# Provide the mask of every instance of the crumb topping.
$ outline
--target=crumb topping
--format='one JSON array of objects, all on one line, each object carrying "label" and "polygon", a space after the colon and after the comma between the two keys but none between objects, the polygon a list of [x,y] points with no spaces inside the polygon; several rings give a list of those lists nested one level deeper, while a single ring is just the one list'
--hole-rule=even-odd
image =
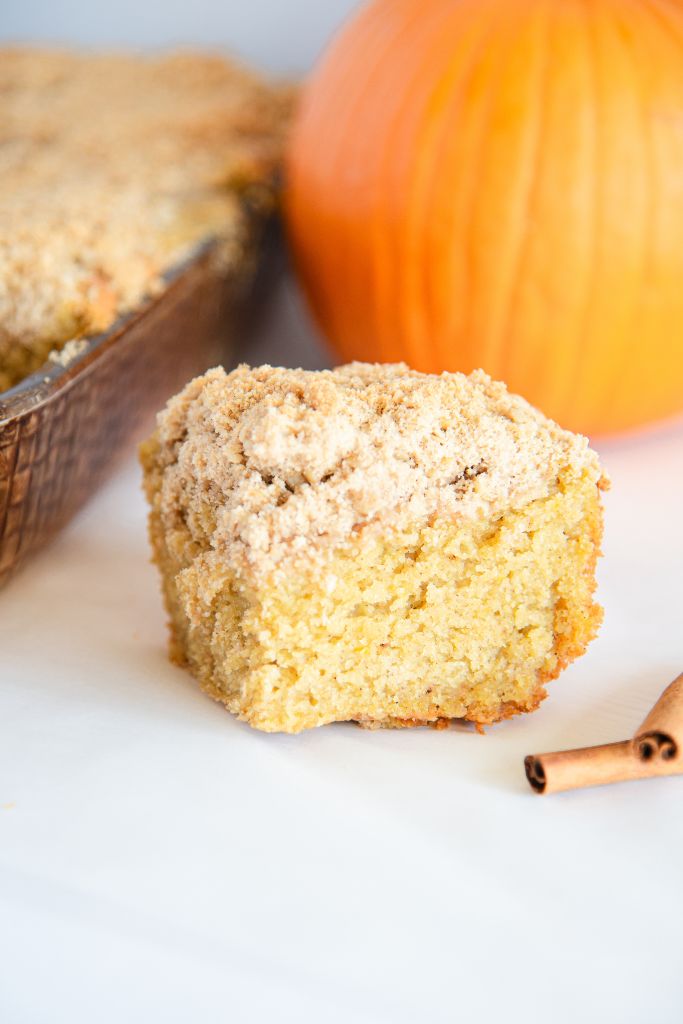
[{"label": "crumb topping", "polygon": [[88,343],[86,339],[83,338],[79,339],[72,339],[65,344],[61,349],[53,350],[49,355],[49,362],[66,367],[84,351],[87,347]]},{"label": "crumb topping", "polygon": [[118,54],[96,55],[26,49],[0,49],[0,184],[4,198],[0,207],[0,391],[32,368],[32,352],[42,362],[48,345],[107,328],[119,313],[134,307],[142,297],[158,288],[162,272],[181,260],[202,239],[216,234],[239,243],[242,217],[233,186],[266,176],[279,156],[291,98],[287,90],[270,90],[253,72],[219,57],[189,53],[147,57]]},{"label": "crumb topping", "polygon": [[294,561],[323,563],[325,552],[348,541],[359,529],[376,531],[380,536],[438,516],[490,517],[553,492],[561,473],[587,474],[599,487],[607,483],[586,438],[567,432],[483,372],[427,375],[404,366],[354,363],[323,372],[241,366],[229,374],[218,368],[191,382],[160,414],[154,444],[157,469],[161,474],[160,510],[168,535],[180,521],[204,545],[208,540],[216,559],[236,574],[258,577],[284,571]]}]

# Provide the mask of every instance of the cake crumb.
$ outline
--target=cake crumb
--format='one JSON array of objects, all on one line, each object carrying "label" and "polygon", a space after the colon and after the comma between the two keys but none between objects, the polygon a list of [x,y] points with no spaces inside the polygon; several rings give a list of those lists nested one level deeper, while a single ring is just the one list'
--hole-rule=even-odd
[{"label": "cake crumb", "polygon": [[87,339],[82,338],[68,340],[61,349],[52,350],[48,356],[49,361],[60,366],[65,367],[87,349],[88,345]]}]

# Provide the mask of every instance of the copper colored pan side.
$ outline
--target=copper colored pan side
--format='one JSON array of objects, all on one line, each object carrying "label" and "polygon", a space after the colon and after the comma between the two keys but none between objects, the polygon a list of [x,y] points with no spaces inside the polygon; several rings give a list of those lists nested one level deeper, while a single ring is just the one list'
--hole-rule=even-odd
[{"label": "copper colored pan side", "polygon": [[[225,272],[211,243],[169,276],[163,293],[95,338],[88,339],[83,351],[67,366],[49,364],[0,396],[0,587],[4,584],[26,558],[63,527],[104,479],[114,459],[139,433],[154,412],[191,377],[224,360],[245,308],[254,300],[253,252],[246,252],[240,267]],[[255,223],[250,248],[255,251],[263,243],[263,226]]]}]

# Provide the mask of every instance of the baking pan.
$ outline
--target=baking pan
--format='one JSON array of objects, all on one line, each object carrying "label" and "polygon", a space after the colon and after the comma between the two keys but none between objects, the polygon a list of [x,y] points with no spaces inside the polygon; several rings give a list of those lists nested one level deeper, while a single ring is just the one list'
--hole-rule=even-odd
[{"label": "baking pan", "polygon": [[248,212],[251,220],[250,239],[239,265],[226,270],[218,243],[207,241],[183,264],[165,275],[162,293],[120,319],[105,333],[83,340],[76,355],[64,365],[52,361],[8,391],[0,393],[0,588],[26,559],[65,525],[103,480],[116,457],[147,427],[154,412],[190,378],[229,358],[230,346],[246,317],[254,324],[254,306],[263,303],[279,266],[279,234],[273,220],[254,209]]}]

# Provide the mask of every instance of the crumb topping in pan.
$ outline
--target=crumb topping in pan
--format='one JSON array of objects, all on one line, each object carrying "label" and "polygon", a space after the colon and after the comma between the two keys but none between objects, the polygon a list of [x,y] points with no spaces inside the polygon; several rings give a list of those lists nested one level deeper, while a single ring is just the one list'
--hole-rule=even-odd
[{"label": "crumb topping in pan", "polygon": [[100,331],[160,286],[160,276],[206,237],[217,235],[225,240],[227,261],[239,259],[242,215],[237,193],[247,184],[267,190],[281,149],[292,91],[270,88],[249,70],[221,57],[187,53],[150,57],[117,54],[97,55],[16,48],[0,50],[0,187],[3,197],[0,207],[0,392],[43,363],[49,351],[71,339]]}]

